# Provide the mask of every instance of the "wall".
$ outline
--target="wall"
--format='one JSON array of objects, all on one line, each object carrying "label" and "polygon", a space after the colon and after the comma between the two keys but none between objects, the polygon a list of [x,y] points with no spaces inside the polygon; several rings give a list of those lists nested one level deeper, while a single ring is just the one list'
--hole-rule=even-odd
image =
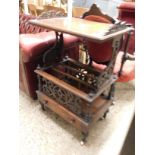
[{"label": "wall", "polygon": [[28,2],[28,4],[34,4],[38,5],[38,0],[27,0]]},{"label": "wall", "polygon": [[[119,3],[123,1],[124,0],[73,0],[73,6],[84,7],[90,8],[90,6],[94,3],[95,3],[99,6],[102,11],[107,13],[109,15],[113,17],[117,17],[118,13],[117,6]],[[28,3],[33,3],[39,5],[45,4],[45,0],[28,0]],[[47,0],[49,1],[51,0]],[[59,1],[61,0],[57,0]]]},{"label": "wall", "polygon": [[74,0],[73,2],[73,6],[84,7],[90,8],[90,6],[94,3],[96,3],[102,11],[107,13],[109,15],[113,17],[117,17],[118,12],[117,7],[118,4],[124,0]]}]

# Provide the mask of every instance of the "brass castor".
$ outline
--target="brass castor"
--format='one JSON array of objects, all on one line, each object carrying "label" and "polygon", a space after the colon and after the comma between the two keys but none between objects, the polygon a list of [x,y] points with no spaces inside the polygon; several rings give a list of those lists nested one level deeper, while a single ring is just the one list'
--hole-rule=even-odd
[{"label": "brass castor", "polygon": [[82,146],[86,143],[83,141],[80,142],[81,146]]},{"label": "brass castor", "polygon": [[80,143],[82,147],[87,141],[88,133],[89,132],[86,133],[82,132],[82,139]]},{"label": "brass castor", "polygon": [[116,103],[117,102],[113,100],[111,105],[115,105]]}]

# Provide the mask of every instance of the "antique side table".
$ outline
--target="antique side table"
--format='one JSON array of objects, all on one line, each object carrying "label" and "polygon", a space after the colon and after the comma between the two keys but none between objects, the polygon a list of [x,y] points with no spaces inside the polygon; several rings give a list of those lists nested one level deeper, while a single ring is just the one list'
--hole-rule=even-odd
[{"label": "antique side table", "polygon": [[[43,58],[44,66],[38,67],[35,71],[38,76],[38,82],[39,82],[37,94],[38,95],[38,99],[44,110],[47,107],[56,113],[81,131],[83,135],[82,142],[83,143],[85,142],[89,132],[90,127],[100,118],[104,116],[105,117],[109,107],[112,103],[110,99],[105,96],[104,93],[117,79],[117,75],[113,75],[113,69],[120,44],[123,33],[128,33],[128,36],[133,29],[120,22],[120,23],[114,25],[110,24],[100,23],[77,18],[72,18],[70,19],[66,17],[58,18],[35,20],[31,20],[30,23],[33,24],[50,29],[55,31],[56,35],[56,43],[54,47],[50,50],[45,53]],[[109,39],[113,39],[113,55],[111,60],[109,64],[105,70],[101,72],[89,66],[76,61],[68,57],[61,58],[61,53],[63,49],[63,33],[66,33],[101,43]]]}]

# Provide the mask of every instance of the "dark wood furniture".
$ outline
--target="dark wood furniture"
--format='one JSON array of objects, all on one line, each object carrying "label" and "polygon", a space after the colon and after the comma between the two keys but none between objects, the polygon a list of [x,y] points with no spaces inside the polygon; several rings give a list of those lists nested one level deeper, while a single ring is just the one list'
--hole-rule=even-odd
[{"label": "dark wood furniture", "polygon": [[[37,20],[30,20],[31,23],[46,28],[50,29],[55,30],[56,34],[57,41],[54,48],[52,50],[45,53],[43,58],[44,66],[36,68],[35,72],[37,73],[39,84],[37,93],[39,102],[44,110],[48,107],[62,117],[81,131],[83,135],[82,143],[86,141],[86,137],[88,136],[89,130],[98,119],[104,116],[105,117],[109,107],[112,103],[110,99],[106,96],[105,92],[117,79],[117,75],[113,75],[113,69],[117,54],[119,45],[121,41],[122,35],[127,32],[133,29],[121,23],[118,23],[114,25],[95,22],[82,19],[72,18],[71,19],[67,18],[60,18]],[[85,39],[93,40],[101,43],[109,39],[113,38],[113,56],[109,64],[106,69],[102,72],[91,67],[87,65],[85,65],[66,56],[62,58],[61,52],[63,51],[63,33],[66,33],[84,38]]]}]

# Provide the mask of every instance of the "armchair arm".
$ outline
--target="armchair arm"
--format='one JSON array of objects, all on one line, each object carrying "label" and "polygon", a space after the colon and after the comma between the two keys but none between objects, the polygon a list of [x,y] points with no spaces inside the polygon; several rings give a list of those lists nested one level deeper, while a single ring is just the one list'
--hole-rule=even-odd
[{"label": "armchair arm", "polygon": [[[127,67],[131,66],[133,67],[130,67],[132,71],[133,69],[134,64],[133,66],[133,64],[135,60],[135,56],[128,53],[120,52],[119,51],[120,55],[121,59],[120,58],[121,62],[120,60],[121,65],[120,63],[120,69],[118,73],[119,78],[122,74],[123,68],[128,68],[125,66],[129,66]],[[131,62],[133,63],[128,63]],[[127,61],[128,60],[130,61]]]},{"label": "armchair arm", "polygon": [[127,53],[125,57],[125,61],[128,60],[134,61],[135,60],[135,56],[128,53]]}]

